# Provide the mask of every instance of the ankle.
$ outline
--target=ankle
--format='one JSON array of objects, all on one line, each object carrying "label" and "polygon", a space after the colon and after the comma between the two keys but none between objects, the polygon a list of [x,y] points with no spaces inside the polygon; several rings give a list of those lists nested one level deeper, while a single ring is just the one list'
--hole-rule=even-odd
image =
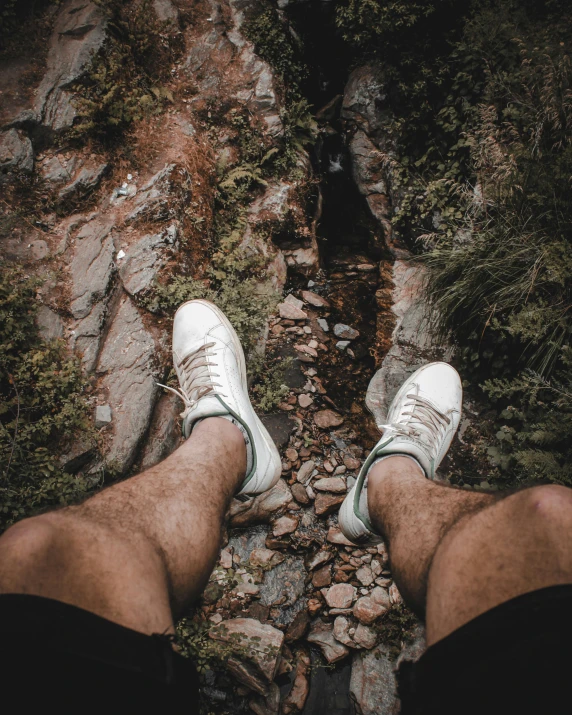
[{"label": "ankle", "polygon": [[224,443],[225,449],[231,452],[233,458],[233,462],[237,465],[239,476],[239,485],[246,475],[247,459],[247,449],[244,436],[240,428],[231,421],[222,417],[208,417],[199,421],[193,428],[191,436],[197,438],[204,439],[208,433],[210,435],[216,434],[216,439]]},{"label": "ankle", "polygon": [[395,479],[402,483],[404,478],[417,479],[426,479],[425,472],[419,463],[412,457],[397,454],[383,457],[378,461],[373,464],[368,473],[368,492],[371,494],[382,489],[391,488],[391,484]]}]

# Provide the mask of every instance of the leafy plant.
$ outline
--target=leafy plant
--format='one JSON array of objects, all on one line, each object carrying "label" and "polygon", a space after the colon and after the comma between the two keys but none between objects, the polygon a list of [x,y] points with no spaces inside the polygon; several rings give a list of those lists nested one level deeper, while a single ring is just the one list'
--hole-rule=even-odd
[{"label": "leafy plant", "polygon": [[37,280],[28,278],[16,269],[2,268],[0,275],[0,453],[2,468],[0,479],[0,525],[4,527],[38,509],[75,500],[94,486],[85,479],[64,473],[59,463],[59,453],[72,436],[89,435],[87,389],[78,360],[69,356],[62,341],[46,342],[40,338],[35,324]]}]

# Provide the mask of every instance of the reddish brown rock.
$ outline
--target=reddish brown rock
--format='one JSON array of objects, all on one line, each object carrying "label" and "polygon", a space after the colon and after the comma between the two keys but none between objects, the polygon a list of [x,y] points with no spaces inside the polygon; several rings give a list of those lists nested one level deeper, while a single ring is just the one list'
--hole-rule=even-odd
[{"label": "reddish brown rock", "polygon": [[310,620],[309,613],[305,609],[298,612],[286,630],[285,638],[286,642],[290,643],[298,640],[303,637],[308,627]]},{"label": "reddish brown rock", "polygon": [[328,589],[327,593],[325,595],[326,602],[330,608],[349,608],[355,599],[356,593],[356,589],[352,586],[348,584],[336,584]]},{"label": "reddish brown rock", "polygon": [[322,602],[318,599],[313,598],[308,600],[308,611],[311,617],[316,615],[323,607]]},{"label": "reddish brown rock", "polygon": [[300,344],[298,344],[294,346],[297,351],[305,354],[315,358],[319,355],[318,354],[315,348],[313,348],[308,345]]},{"label": "reddish brown rock", "polygon": [[320,588],[331,585],[331,565],[326,565],[321,568],[317,570],[313,573],[312,580],[312,585],[316,588]]},{"label": "reddish brown rock", "polygon": [[321,410],[315,413],[314,420],[317,426],[323,429],[340,426],[344,421],[342,416],[332,410],[327,409],[325,410]]},{"label": "reddish brown rock", "polygon": [[401,595],[395,583],[393,583],[389,589],[389,596],[392,604],[399,604],[403,602]]},{"label": "reddish brown rock", "polygon": [[320,493],[316,496],[315,503],[315,511],[318,516],[326,516],[336,511],[344,500],[345,496],[343,495],[337,495],[326,493]]},{"label": "reddish brown rock", "polygon": [[293,448],[289,448],[285,450],[285,456],[289,461],[295,463],[298,459],[298,455],[299,457],[297,450]]},{"label": "reddish brown rock", "polygon": [[358,459],[350,456],[344,456],[343,462],[347,469],[351,471],[356,471],[360,469],[361,463]]},{"label": "reddish brown rock", "polygon": [[324,656],[328,663],[335,663],[347,656],[349,652],[348,648],[336,640],[333,635],[333,626],[319,621],[312,626],[312,627],[307,639],[309,642],[314,643],[320,647]]},{"label": "reddish brown rock", "polygon": [[285,515],[276,520],[273,525],[273,536],[278,537],[294,532],[298,526],[299,520],[298,518],[290,515]]},{"label": "reddish brown rock", "polygon": [[355,546],[355,544],[347,539],[343,534],[339,528],[333,526],[329,528],[326,538],[328,542],[338,545],[351,546]]},{"label": "reddish brown rock", "polygon": [[370,625],[374,622],[387,611],[387,607],[375,602],[371,597],[366,596],[359,599],[354,606],[353,611],[354,615],[359,621],[365,625]]},{"label": "reddish brown rock", "polygon": [[330,303],[326,299],[319,295],[311,291],[305,290],[301,294],[304,301],[315,307],[328,308],[330,307]]},{"label": "reddish brown rock", "polygon": [[297,476],[297,481],[303,484],[306,484],[310,477],[315,467],[315,463],[313,460],[309,460],[306,462],[304,462],[298,471]]},{"label": "reddish brown rock", "polygon": [[377,635],[376,631],[360,623],[355,630],[353,637],[354,642],[363,648],[368,650],[374,647],[377,641]]},{"label": "reddish brown rock", "polygon": [[293,495],[297,502],[303,505],[307,505],[311,503],[311,501],[303,485],[296,482],[291,488]]},{"label": "reddish brown rock", "polygon": [[300,320],[308,318],[307,313],[296,306],[286,302],[279,304],[278,308],[280,317],[284,319],[295,320]]},{"label": "reddish brown rock", "polygon": [[331,477],[317,480],[312,486],[317,491],[322,491],[336,493],[345,493],[347,490],[345,480],[340,477]]},{"label": "reddish brown rock", "polygon": [[291,690],[282,703],[282,711],[283,715],[292,715],[290,714],[301,712],[304,708],[309,691],[309,677],[311,661],[309,655],[305,652],[301,651],[297,653],[296,670],[293,686]]},{"label": "reddish brown rock", "polygon": [[302,394],[298,396],[298,401],[299,405],[303,408],[306,408],[313,404],[313,399],[310,395],[306,394]]}]

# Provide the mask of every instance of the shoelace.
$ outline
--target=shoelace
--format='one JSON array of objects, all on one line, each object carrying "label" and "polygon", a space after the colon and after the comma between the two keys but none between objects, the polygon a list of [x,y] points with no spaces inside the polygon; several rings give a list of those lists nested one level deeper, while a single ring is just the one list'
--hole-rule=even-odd
[{"label": "shoelace", "polygon": [[392,424],[380,425],[383,430],[387,429],[407,437],[424,438],[429,447],[434,451],[438,451],[438,444],[443,432],[452,420],[440,411],[427,399],[415,394],[409,394],[405,396],[410,402],[405,402],[405,407],[411,407],[411,411],[403,411],[401,419]]},{"label": "shoelace", "polygon": [[203,345],[191,352],[181,360],[176,356],[176,362],[175,366],[180,385],[180,390],[157,383],[161,387],[177,395],[184,403],[186,409],[180,414],[183,419],[192,411],[200,399],[208,394],[225,396],[214,388],[222,386],[220,384],[212,381],[212,377],[220,377],[209,369],[217,366],[215,362],[208,360],[216,355],[210,349],[217,344],[212,342]]}]

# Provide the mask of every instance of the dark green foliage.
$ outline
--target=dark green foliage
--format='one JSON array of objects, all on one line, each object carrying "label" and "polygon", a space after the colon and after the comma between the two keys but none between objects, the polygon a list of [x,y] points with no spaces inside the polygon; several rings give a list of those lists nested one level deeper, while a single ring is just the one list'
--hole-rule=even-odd
[{"label": "dark green foliage", "polygon": [[65,503],[76,499],[89,488],[84,478],[64,474],[59,465],[58,453],[67,440],[87,429],[87,403],[85,397],[85,387],[78,359],[68,357],[64,344],[57,341],[47,343],[39,338],[35,323],[35,293],[38,282],[27,278],[18,271],[2,268],[0,279],[0,460],[2,467],[0,478],[0,528],[40,508]]},{"label": "dark green foliage", "polygon": [[76,136],[91,136],[105,142],[117,141],[132,122],[160,112],[167,103],[174,99],[165,85],[169,80],[171,66],[181,48],[180,42],[167,24],[159,22],[155,14],[151,0],[132,1],[126,3],[115,0],[97,0],[109,15],[108,30],[109,38],[95,58],[87,75],[76,88],[78,118],[73,130]]},{"label": "dark green foliage", "polygon": [[254,45],[256,53],[264,60],[270,64],[284,83],[288,99],[299,98],[299,87],[309,73],[302,60],[298,39],[292,32],[275,7],[268,2],[261,2],[259,7],[251,9],[251,13],[243,28],[246,36]]},{"label": "dark green foliage", "polygon": [[465,379],[482,384],[497,412],[497,443],[489,448],[490,457],[506,472],[508,482],[537,479],[570,483],[568,446],[572,437],[568,347],[571,343],[572,237],[572,203],[569,196],[572,171],[572,64],[570,59],[571,15],[563,2],[477,0],[467,3],[445,0],[430,5],[405,1],[349,0],[338,7],[338,24],[361,58],[365,52],[380,59],[386,78],[387,102],[395,116],[387,128],[397,150],[391,166],[400,198],[394,220],[395,229],[420,253],[429,270],[427,288],[437,328],[459,340]]},{"label": "dark green foliage", "polygon": [[414,631],[419,622],[413,613],[404,605],[400,605],[391,607],[384,617],[378,624],[378,628],[381,635],[381,641],[385,647],[389,647],[389,654],[392,659],[396,659],[402,651],[404,646],[414,638]]}]

